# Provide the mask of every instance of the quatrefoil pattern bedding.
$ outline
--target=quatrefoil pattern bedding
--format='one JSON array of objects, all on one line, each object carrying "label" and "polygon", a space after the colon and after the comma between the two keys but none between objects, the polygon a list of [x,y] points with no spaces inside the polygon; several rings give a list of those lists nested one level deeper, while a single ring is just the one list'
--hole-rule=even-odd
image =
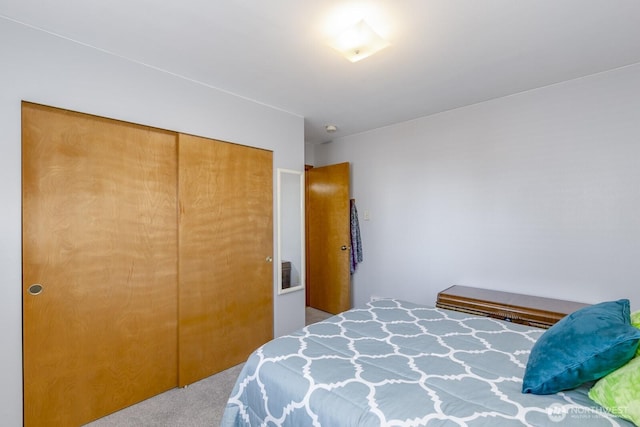
[{"label": "quatrefoil pattern bedding", "polygon": [[247,360],[231,394],[222,421],[222,426],[324,426],[331,427],[354,426],[548,426],[554,424],[584,426],[630,426],[633,425],[605,411],[588,398],[589,383],[570,391],[542,396],[521,393],[523,375],[531,348],[544,330],[487,318],[414,304],[397,300],[386,299],[370,302],[366,308],[354,309],[307,327],[293,334],[275,339],[256,350]]}]

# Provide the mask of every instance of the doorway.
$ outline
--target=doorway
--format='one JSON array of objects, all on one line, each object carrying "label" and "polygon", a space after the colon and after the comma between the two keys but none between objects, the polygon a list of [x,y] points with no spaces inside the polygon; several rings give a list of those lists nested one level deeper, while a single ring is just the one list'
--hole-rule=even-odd
[{"label": "doorway", "polygon": [[306,193],[307,271],[306,296],[307,306],[333,314],[337,314],[351,308],[350,257],[350,214],[349,195],[350,167],[349,162],[326,166],[306,168]]}]

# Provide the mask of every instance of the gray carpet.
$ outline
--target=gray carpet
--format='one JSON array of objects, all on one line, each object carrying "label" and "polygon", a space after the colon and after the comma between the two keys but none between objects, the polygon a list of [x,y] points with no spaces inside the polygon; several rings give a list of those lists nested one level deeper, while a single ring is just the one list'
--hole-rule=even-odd
[{"label": "gray carpet", "polygon": [[185,388],[176,388],[88,424],[87,427],[190,427],[219,426],[227,399],[242,368],[241,364],[195,383]]},{"label": "gray carpet", "polygon": [[[226,403],[243,365],[241,364],[204,379],[185,388],[176,388],[90,423],[85,427],[192,427],[219,426]],[[310,307],[306,307],[306,325],[325,319],[332,315]]]}]

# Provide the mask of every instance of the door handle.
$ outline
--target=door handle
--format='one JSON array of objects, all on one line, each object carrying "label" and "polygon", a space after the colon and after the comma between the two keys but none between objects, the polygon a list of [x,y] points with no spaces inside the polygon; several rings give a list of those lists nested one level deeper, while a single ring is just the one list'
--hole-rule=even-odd
[{"label": "door handle", "polygon": [[342,245],[340,249],[344,251],[348,249],[349,249],[351,248],[345,245]]},{"label": "door handle", "polygon": [[33,284],[29,286],[28,291],[29,294],[35,296],[39,295],[43,290],[43,286],[40,284]]}]

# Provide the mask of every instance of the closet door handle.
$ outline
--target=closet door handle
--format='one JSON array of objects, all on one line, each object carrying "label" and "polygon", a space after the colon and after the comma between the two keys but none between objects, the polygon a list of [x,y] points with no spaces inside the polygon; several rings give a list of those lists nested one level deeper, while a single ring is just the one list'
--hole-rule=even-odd
[{"label": "closet door handle", "polygon": [[347,247],[349,246],[344,245],[339,248],[344,251],[351,248]]},{"label": "closet door handle", "polygon": [[266,258],[266,262],[271,263],[273,260],[274,259],[270,256],[267,256]]},{"label": "closet door handle", "polygon": [[43,286],[40,284],[31,284],[28,289],[28,293],[33,296],[36,296],[43,292]]}]

